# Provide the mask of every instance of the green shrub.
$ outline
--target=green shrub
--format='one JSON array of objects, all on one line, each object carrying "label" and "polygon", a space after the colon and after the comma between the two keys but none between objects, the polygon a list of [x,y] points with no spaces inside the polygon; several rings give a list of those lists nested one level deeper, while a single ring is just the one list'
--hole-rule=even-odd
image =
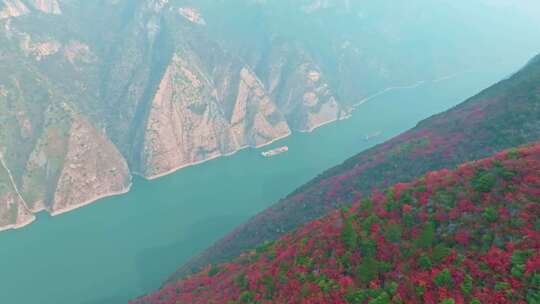
[{"label": "green shrub", "polygon": [[497,221],[498,217],[497,211],[492,207],[488,207],[483,211],[482,215],[487,221],[492,223]]},{"label": "green shrub", "polygon": [[345,300],[350,304],[359,304],[363,303],[367,300],[369,296],[366,290],[360,289],[361,290],[352,291],[354,290],[349,291],[345,296]]},{"label": "green shrub", "polygon": [[253,302],[255,295],[256,294],[252,291],[244,291],[240,296],[239,298],[239,302],[242,303],[249,303]]},{"label": "green shrub", "polygon": [[432,268],[432,264],[431,260],[429,256],[425,254],[422,254],[418,260],[418,265],[423,268],[427,270]]},{"label": "green shrub", "polygon": [[368,304],[387,304],[391,303],[391,299],[389,295],[385,292],[384,291],[381,293],[375,298],[369,301]]},{"label": "green shrub", "polygon": [[439,244],[434,247],[432,255],[434,260],[437,262],[441,262],[444,258],[450,255],[451,251],[448,247],[441,243],[442,244]]},{"label": "green shrub", "polygon": [[426,223],[417,240],[417,246],[421,248],[425,248],[426,249],[432,247],[433,242],[435,233],[435,225],[431,222],[427,222],[429,223]]},{"label": "green shrub", "polygon": [[395,243],[399,242],[401,240],[402,232],[402,227],[398,224],[393,223],[387,226],[385,230],[385,238],[389,241]]},{"label": "green shrub", "polygon": [[490,172],[483,170],[477,172],[476,176],[473,178],[471,182],[472,186],[477,192],[486,193],[490,192],[491,190],[494,186],[496,182],[496,176],[494,175]]},{"label": "green shrub", "polygon": [[362,239],[360,242],[360,253],[362,257],[373,257],[376,255],[377,251],[377,245],[375,241],[368,238],[369,239]]},{"label": "green shrub", "polygon": [[344,221],[344,225],[341,232],[341,237],[345,245],[349,250],[353,250],[357,247],[357,243],[358,235],[352,224],[350,219],[345,219]]},{"label": "green shrub", "polygon": [[473,279],[469,274],[465,275],[464,279],[461,285],[461,289],[464,294],[466,295],[470,295],[472,291],[473,285]]},{"label": "green shrub", "polygon": [[379,273],[379,270],[378,261],[371,257],[366,257],[368,258],[363,258],[361,263],[360,264],[357,269],[357,276],[361,283],[368,283],[377,278]]},{"label": "green shrub", "polygon": [[434,283],[439,287],[452,287],[453,283],[453,279],[451,274],[449,270],[448,269],[444,269],[437,274],[434,279]]},{"label": "green shrub", "polygon": [[217,266],[213,265],[209,271],[208,272],[208,276],[212,277],[213,276],[219,273],[222,270]]}]

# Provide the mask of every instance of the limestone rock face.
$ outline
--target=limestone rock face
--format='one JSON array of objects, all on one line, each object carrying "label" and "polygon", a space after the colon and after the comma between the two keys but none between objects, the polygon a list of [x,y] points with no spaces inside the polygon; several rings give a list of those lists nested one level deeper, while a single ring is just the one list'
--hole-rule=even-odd
[{"label": "limestone rock face", "polygon": [[183,7],[178,9],[179,14],[180,14],[189,21],[196,24],[202,25],[206,25],[206,22],[202,16],[198,9],[194,8],[187,7]]},{"label": "limestone rock face", "polygon": [[44,58],[58,53],[61,48],[61,44],[57,41],[53,40],[40,42],[35,42],[31,41],[30,35],[23,34],[20,45],[21,49],[29,56],[35,57],[35,60],[40,61]]},{"label": "limestone rock face", "polygon": [[[235,74],[227,74],[218,86],[203,73],[200,67],[193,65],[190,60],[182,58],[177,53],[169,65],[154,97],[146,131],[144,150],[144,176],[155,177],[174,170],[219,156],[229,154],[247,146],[257,147],[289,134],[290,130],[284,118],[266,92],[258,79],[245,67]],[[223,111],[227,96],[233,99],[229,115]]]},{"label": "limestone rock face", "polygon": [[90,64],[98,60],[94,54],[93,54],[88,45],[76,40],[72,40],[63,46],[62,52],[65,57],[72,65],[76,66],[80,62],[87,64]]},{"label": "limestone rock face", "polygon": [[19,0],[3,0],[1,1],[0,2],[0,19],[5,19],[11,17],[16,17],[24,15],[28,13],[29,12],[28,8],[24,5],[24,3]]},{"label": "limestone rock face", "polygon": [[62,13],[58,0],[30,0],[30,2],[34,8],[44,13],[49,14],[59,15]]},{"label": "limestone rock face", "polygon": [[258,147],[276,139],[289,135],[291,131],[285,118],[269,95],[265,90],[263,85],[259,79],[248,69],[245,67],[240,70],[240,75],[236,97],[230,123],[233,135],[241,147],[249,146]]},{"label": "limestone rock face", "polygon": [[311,68],[307,63],[299,67],[290,79],[289,87],[290,89],[288,100],[284,101],[289,105],[287,113],[294,128],[301,131],[310,131],[324,124],[335,121],[341,118],[343,114],[342,106],[338,103],[335,97],[320,71]]},{"label": "limestone rock face", "polygon": [[[47,116],[44,128],[30,154],[21,179],[21,193],[31,211],[36,212],[44,210],[50,210],[55,194],[54,190],[57,186],[58,180],[64,166],[68,147],[70,134],[68,131],[71,129],[72,119],[67,112],[55,109],[48,109],[46,115]],[[55,115],[54,111],[59,111],[60,115]]]},{"label": "limestone rock face", "polygon": [[99,198],[126,192],[129,188],[131,180],[126,162],[113,144],[109,141],[84,119],[76,115],[73,120],[69,135],[67,150],[63,168],[60,174],[51,210],[53,215],[67,211],[94,201]]},{"label": "limestone rock face", "polygon": [[[186,1],[152,0],[0,0],[0,150],[3,154],[3,176],[0,180],[0,228],[17,227],[31,219],[33,213],[44,210],[57,215],[102,197],[126,191],[133,173],[152,178],[247,147],[259,147],[297,131],[310,131],[319,126],[349,116],[355,104],[389,87],[409,85],[419,80],[436,79],[472,68],[470,58],[480,58],[491,63],[507,56],[508,50],[496,39],[488,43],[484,29],[460,11],[459,5],[434,4],[428,0],[420,0],[397,5],[395,1],[305,0],[292,1],[248,0],[222,1],[208,0]],[[516,36],[516,44],[530,46],[530,39],[505,32],[516,27],[505,14],[496,25],[501,37]],[[432,24],[451,24],[456,34],[449,37],[434,37]],[[466,10],[493,14],[488,7],[467,4]],[[439,13],[415,18],[426,7]],[[424,41],[427,54],[418,51],[414,41]],[[537,16],[525,29],[539,28]],[[469,43],[478,37],[482,47]],[[480,50],[490,48],[489,56]]]},{"label": "limestone rock face", "polygon": [[274,48],[265,60],[271,63],[268,69],[268,73],[265,78],[265,85],[273,99],[277,101],[277,105],[284,115],[291,129],[302,131],[310,131],[324,124],[344,118],[348,116],[352,108],[350,104],[338,101],[336,95],[323,72],[310,56],[297,49],[286,46]]}]

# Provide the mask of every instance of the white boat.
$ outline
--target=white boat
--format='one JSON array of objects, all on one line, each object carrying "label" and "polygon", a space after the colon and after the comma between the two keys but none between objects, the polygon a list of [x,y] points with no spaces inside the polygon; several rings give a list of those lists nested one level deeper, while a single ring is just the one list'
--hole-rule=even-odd
[{"label": "white boat", "polygon": [[373,139],[375,139],[381,136],[382,135],[382,131],[378,131],[373,133],[372,134],[366,135],[364,139],[365,141],[369,141]]},{"label": "white boat", "polygon": [[288,151],[289,150],[288,146],[284,146],[277,148],[263,152],[260,154],[264,157],[270,157],[278,155]]}]

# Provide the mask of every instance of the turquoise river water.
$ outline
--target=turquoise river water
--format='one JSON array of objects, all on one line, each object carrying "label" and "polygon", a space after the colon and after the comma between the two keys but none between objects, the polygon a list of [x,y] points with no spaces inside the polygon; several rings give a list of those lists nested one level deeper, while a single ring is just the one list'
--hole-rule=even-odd
[{"label": "turquoise river water", "polygon": [[[472,70],[441,81],[428,81],[413,88],[391,90],[379,95],[360,106],[350,119],[327,125],[309,133],[295,133],[291,136],[263,149],[246,149],[234,155],[207,162],[152,181],[135,178],[132,191],[125,195],[104,199],[94,204],[57,217],[40,214],[36,222],[22,229],[0,233],[0,304],[94,304],[125,303],[130,299],[155,289],[179,266],[191,256],[201,251],[233,228],[326,169],[365,149],[412,127],[420,120],[450,107],[517,70],[526,61],[524,56],[486,68]],[[288,144],[290,152],[271,158],[260,157],[261,150]],[[382,137],[366,142],[364,136],[382,130]]]}]

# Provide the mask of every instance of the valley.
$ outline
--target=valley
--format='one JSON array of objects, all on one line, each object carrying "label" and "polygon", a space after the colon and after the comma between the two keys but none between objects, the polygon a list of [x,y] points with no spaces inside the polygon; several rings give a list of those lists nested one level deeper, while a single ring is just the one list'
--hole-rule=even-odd
[{"label": "valley", "polygon": [[[289,193],[324,170],[357,153],[412,127],[420,120],[450,107],[513,72],[529,58],[525,56],[506,61],[504,65],[490,66],[438,82],[427,82],[415,88],[389,91],[360,105],[350,118],[319,128],[310,133],[296,133],[267,147],[289,146],[291,151],[267,160],[259,154],[267,148],[242,150],[234,155],[187,168],[170,175],[150,181],[135,176],[131,192],[124,195],[105,199],[87,207],[53,218],[43,213],[38,214],[38,219],[34,224],[19,230],[0,233],[0,282],[5,291],[0,296],[0,302],[59,304],[81,303],[87,304],[123,303],[138,296],[157,289],[179,266],[255,214]],[[382,135],[366,143],[365,136],[382,130]],[[30,285],[33,292],[25,292]]]},{"label": "valley", "polygon": [[[295,0],[0,0],[0,304],[112,304],[139,299],[142,304],[210,304],[230,300],[234,303],[296,303],[297,299],[354,304],[400,302],[453,304],[448,293],[459,303],[494,303],[496,299],[540,299],[540,294],[525,285],[536,285],[540,260],[528,252],[538,243],[538,224],[525,216],[523,222],[502,223],[501,235],[490,235],[472,241],[483,249],[479,256],[461,245],[469,239],[454,233],[455,225],[465,224],[479,236],[494,226],[496,217],[518,209],[536,212],[526,200],[537,201],[537,145],[493,156],[495,152],[539,140],[540,6],[535,0],[522,0],[519,5],[505,0],[415,0],[407,1]],[[432,233],[439,244],[469,257],[467,274],[451,263],[466,260],[458,255],[432,256],[445,270],[431,266],[432,247],[417,246],[416,235],[420,228]],[[318,237],[329,246],[309,246],[315,250],[297,260],[289,259],[304,241],[281,244],[303,226],[315,228],[303,235]],[[478,204],[482,195],[499,209],[454,208],[454,198],[463,189]],[[372,214],[344,211],[374,190]],[[261,277],[275,258],[276,247],[287,256],[283,264]],[[411,285],[395,283],[410,273],[422,278],[412,293]],[[503,233],[514,239],[532,238],[520,244],[527,252],[516,252]],[[375,257],[373,247],[357,249],[359,243],[376,240],[381,249]],[[512,254],[513,271],[501,271],[497,259],[507,262]],[[399,197],[383,196],[377,191],[394,186]],[[486,260],[495,268],[476,271],[473,264]],[[343,227],[345,243],[338,245],[334,227]],[[402,252],[414,270],[402,269],[398,260]],[[461,163],[486,157],[479,167],[475,162],[448,173]],[[464,291],[451,284],[469,275]],[[247,255],[249,270],[233,263]],[[444,187],[444,192],[423,191],[424,186]],[[411,211],[425,227],[411,225]],[[519,196],[513,196],[510,182],[519,185]],[[459,189],[445,182],[463,173],[469,177],[452,179]],[[423,175],[443,177],[424,184]],[[427,216],[442,224],[436,232]],[[369,220],[379,216],[383,229]],[[415,264],[418,256],[424,257],[422,265]],[[349,290],[336,288],[336,281]],[[317,265],[309,262],[322,256]]]}]

